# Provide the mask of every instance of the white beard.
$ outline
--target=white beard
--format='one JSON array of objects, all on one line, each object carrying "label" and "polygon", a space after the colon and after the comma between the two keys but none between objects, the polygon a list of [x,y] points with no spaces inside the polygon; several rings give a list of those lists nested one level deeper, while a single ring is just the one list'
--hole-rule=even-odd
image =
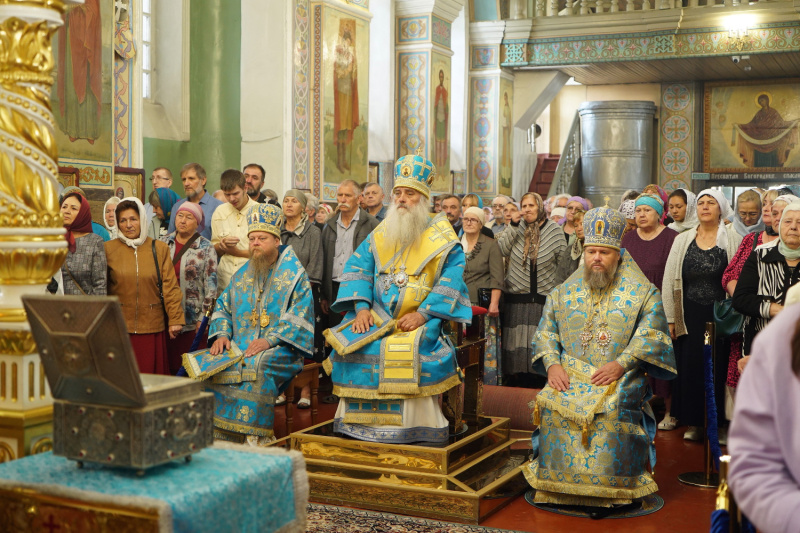
[{"label": "white beard", "polygon": [[387,246],[402,249],[414,243],[422,234],[429,224],[430,220],[428,205],[421,200],[419,203],[406,209],[398,209],[397,205],[393,203],[390,207],[385,218],[385,225],[386,229],[385,240]]}]

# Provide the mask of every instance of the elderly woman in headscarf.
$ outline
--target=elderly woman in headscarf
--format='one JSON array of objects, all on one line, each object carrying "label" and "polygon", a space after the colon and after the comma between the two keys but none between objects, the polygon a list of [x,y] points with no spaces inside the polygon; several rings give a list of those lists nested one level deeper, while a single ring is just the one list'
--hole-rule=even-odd
[{"label": "elderly woman in headscarf", "polygon": [[733,225],[737,232],[743,237],[751,233],[757,233],[765,230],[765,225],[762,219],[762,204],[761,197],[755,190],[751,189],[740,194],[736,201],[736,209],[734,214]]},{"label": "elderly woman in headscarf", "polygon": [[668,194],[663,188],[655,184],[651,184],[646,186],[642,192],[642,194],[652,195],[655,197],[659,198],[663,206],[663,211],[660,222],[664,225],[672,221],[666,220],[669,218],[668,207]]},{"label": "elderly woman in headscarf", "polygon": [[[689,426],[683,437],[688,440],[699,440],[703,438],[701,428],[704,422],[704,366],[702,352],[704,343],[705,323],[714,321],[714,302],[723,301],[726,295],[721,283],[724,272],[740,245],[742,237],[724,221],[732,216],[732,209],[720,190],[706,189],[696,196],[699,225],[680,234],[675,239],[665,268],[662,294],[665,313],[675,349],[678,376],[674,383],[671,415],[677,418],[680,424]],[[727,371],[726,365],[716,365],[715,387],[718,412],[725,412],[724,389]],[[718,360],[727,361],[729,354],[729,338],[717,337],[716,348]]]},{"label": "elderly woman in headscarf", "polygon": [[744,356],[738,366],[742,370],[747,363],[751,351],[753,339],[784,307],[788,289],[800,280],[800,271],[797,267],[800,262],[800,200],[787,205],[783,210],[779,225],[779,235],[776,246],[758,248],[749,256],[742,269],[733,297],[734,308],[745,316],[742,352]]},{"label": "elderly woman in headscarf", "polygon": [[114,195],[107,200],[104,205],[104,214],[103,223],[110,236],[110,239],[116,239],[118,236],[118,232],[116,224],[116,214],[115,212],[117,204],[122,200],[120,198]]},{"label": "elderly woman in headscarf", "polygon": [[[61,268],[61,282],[64,295],[106,295],[107,285],[106,269],[107,265],[103,239],[93,232],[90,208],[88,201],[78,191],[66,192],[61,202],[60,210],[66,230],[66,238],[68,245],[68,254]],[[47,288],[54,293],[59,288],[52,282]]]},{"label": "elderly woman in headscarf", "polygon": [[627,224],[625,229],[623,233],[623,237],[630,231],[636,229],[635,208],[635,200],[626,200],[621,203],[620,210],[626,220]]},{"label": "elderly woman in headscarf", "polygon": [[[521,219],[512,216],[509,227],[498,236],[498,244],[501,252],[508,260],[505,283],[505,292],[502,357],[501,367],[504,376],[514,377],[517,385],[533,385],[531,377],[532,371],[531,342],[540,320],[546,297],[556,285],[556,272],[558,259],[566,247],[566,239],[560,227],[546,217],[541,197],[537,193],[528,192],[521,199]],[[505,377],[504,384],[511,385]]]},{"label": "elderly woman in headscarf", "polygon": [[465,210],[462,218],[463,232],[461,243],[465,253],[464,281],[468,286],[470,301],[474,305],[488,308],[488,315],[474,318],[484,320],[487,341],[484,357],[484,383],[494,385],[498,384],[498,329],[499,306],[504,280],[504,268],[503,259],[496,241],[482,234],[481,229],[485,224],[485,212],[477,207],[470,207]]},{"label": "elderly woman in headscarf", "polygon": [[668,196],[668,206],[669,214],[673,221],[667,227],[679,233],[681,233],[697,226],[699,222],[697,218],[696,207],[696,195],[687,189],[677,189]]},{"label": "elderly woman in headscarf", "polygon": [[[306,210],[308,199],[305,193],[297,189],[290,189],[285,193],[282,206],[283,216],[280,238],[282,244],[291,246],[307,274],[311,285],[313,298],[315,303],[315,321],[314,362],[321,362],[324,357],[324,338],[322,334],[323,327],[320,318],[322,314],[319,307],[320,297],[319,291],[323,270],[321,247],[321,232],[319,228],[309,217]],[[301,391],[297,406],[302,409],[310,408],[310,385],[306,384]],[[281,394],[277,400],[275,405],[282,405],[285,401],[285,395]]]},{"label": "elderly woman in headscarf", "polygon": [[[726,269],[722,279],[722,284],[728,295],[733,297],[743,268],[747,260],[758,247],[770,247],[777,244],[779,226],[783,209],[798,198],[792,195],[778,196],[778,190],[770,190],[765,192],[762,198],[762,220],[765,225],[764,231],[747,233],[743,238],[742,243]],[[741,332],[731,336],[731,348],[727,367],[726,396],[729,400],[726,404],[726,414],[729,418],[732,414],[732,402],[733,394],[738,384],[743,357],[743,336]]]},{"label": "elderly woman in headscarf", "polygon": [[167,374],[169,370],[166,342],[167,334],[174,339],[182,330],[186,322],[182,304],[182,296],[171,259],[168,246],[160,241],[155,241],[146,234],[147,219],[144,205],[135,197],[126,197],[116,206],[116,221],[119,232],[117,239],[105,243],[108,271],[108,294],[117,296],[120,302],[140,373]]},{"label": "elderly woman in headscarf", "polygon": [[154,215],[148,226],[147,235],[154,239],[159,239],[167,234],[171,217],[172,207],[181,199],[176,193],[167,187],[162,187],[153,190],[149,197],[149,201],[153,208]]},{"label": "elderly woman in headscarf", "polygon": [[568,245],[574,242],[575,227],[573,223],[572,224],[574,215],[577,210],[582,210],[586,212],[590,210],[589,203],[587,200],[579,196],[571,196],[568,200],[566,207],[566,214],[564,219],[560,222],[567,237],[568,241]]},{"label": "elderly woman in headscarf", "polygon": [[207,331],[199,331],[203,316],[213,305],[217,295],[217,254],[212,242],[201,235],[205,225],[204,214],[199,204],[184,201],[177,209],[175,219],[175,231],[159,239],[167,244],[177,280],[181,291],[183,307],[186,323],[180,333],[173,339],[167,339],[167,349],[170,374],[176,374],[182,365],[182,355],[190,350],[196,336],[200,334],[197,350],[207,348]]}]

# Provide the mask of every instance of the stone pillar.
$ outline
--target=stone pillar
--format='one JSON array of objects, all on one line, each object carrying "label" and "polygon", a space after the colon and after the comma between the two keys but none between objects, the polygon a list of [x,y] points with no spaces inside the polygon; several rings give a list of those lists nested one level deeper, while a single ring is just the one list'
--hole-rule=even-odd
[{"label": "stone pillar", "polygon": [[55,139],[55,120],[49,106],[53,61],[51,41],[62,20],[61,16],[67,2],[53,2],[49,0],[29,0],[24,3],[8,0],[0,0],[0,68],[0,151],[0,462],[51,448],[52,401],[21,301],[23,294],[44,294],[46,285],[61,265],[67,253],[63,224],[59,210],[57,192],[57,149]]},{"label": "stone pillar", "polygon": [[436,176],[431,185],[432,193],[452,192],[452,181],[450,173],[451,114],[461,110],[452,110],[450,104],[451,74],[451,25],[463,7],[463,0],[398,0],[395,5],[396,28],[397,102],[397,157],[413,153],[419,150],[436,165]]},{"label": "stone pillar", "polygon": [[513,106],[513,74],[500,66],[502,62],[500,45],[503,40],[505,21],[492,22],[478,22],[470,24],[469,90],[468,133],[469,158],[467,163],[469,191],[477,194],[483,198],[485,203],[498,194],[512,195],[512,173],[514,128],[512,112]]}]

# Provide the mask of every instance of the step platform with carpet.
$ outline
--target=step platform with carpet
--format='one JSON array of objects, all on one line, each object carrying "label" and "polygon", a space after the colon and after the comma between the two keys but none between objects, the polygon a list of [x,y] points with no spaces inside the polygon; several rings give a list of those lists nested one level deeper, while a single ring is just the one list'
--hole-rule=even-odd
[{"label": "step platform with carpet", "polygon": [[441,447],[373,443],[339,436],[334,433],[332,420],[291,434],[290,448],[299,451],[305,457],[310,487],[310,501],[471,524],[477,524],[501,508],[529,488],[520,468],[528,459],[530,448],[510,437],[510,422],[508,418],[478,417],[475,423],[468,424],[466,432],[451,438],[448,445]]}]

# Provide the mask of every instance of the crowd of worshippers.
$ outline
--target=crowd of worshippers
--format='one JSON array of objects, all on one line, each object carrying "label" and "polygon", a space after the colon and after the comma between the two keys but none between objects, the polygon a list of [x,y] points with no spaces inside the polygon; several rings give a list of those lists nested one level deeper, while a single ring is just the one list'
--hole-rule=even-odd
[{"label": "crowd of worshippers", "polygon": [[[112,197],[105,203],[100,224],[93,221],[85,193],[77,187],[66,187],[59,198],[70,251],[48,290],[71,295],[115,295],[120,299],[140,372],[174,374],[182,367],[182,355],[192,348],[207,348],[208,331],[197,335],[202,321],[236,274],[253,256],[253,242],[248,233],[248,215],[253,207],[266,203],[280,209],[279,244],[290,246],[308,276],[313,304],[313,341],[307,359],[321,363],[331,352],[322,332],[339,324],[344,314],[332,311],[348,260],[386,216],[389,203],[381,185],[344,180],[337,188],[335,206],[324,203],[306,191],[290,189],[281,197],[265,186],[266,170],[256,163],[222,172],[218,193],[208,193],[206,170],[198,163],[188,163],[179,171],[185,197],[174,193],[172,171],[162,167],[152,171],[153,190],[145,205],[136,197]],[[714,307],[728,304],[745,317],[740,331],[717,338],[718,362],[715,389],[718,412],[731,417],[735,387],[750,357],[754,337],[783,309],[788,290],[800,277],[800,199],[788,189],[748,190],[738,196],[733,210],[722,192],[708,188],[697,195],[683,188],[669,194],[655,184],[638,191],[626,191],[617,207],[627,223],[620,246],[661,294],[676,358],[677,377],[673,382],[649,378],[654,394],[665,401],[666,413],[657,427],[664,431],[686,426],[685,439],[700,440],[704,414],[702,351],[706,322],[714,321]],[[530,350],[549,294],[569,278],[589,270],[584,253],[584,217],[593,207],[589,199],[562,194],[543,200],[537,193],[527,193],[519,200],[499,194],[486,206],[477,194],[435,196],[429,199],[431,213],[444,213],[465,253],[464,277],[470,303],[486,310],[489,340],[485,381],[491,384],[541,388],[547,380],[536,374]],[[306,387],[297,402],[302,409],[310,406],[310,391]],[[281,393],[275,404],[286,402]]]}]

